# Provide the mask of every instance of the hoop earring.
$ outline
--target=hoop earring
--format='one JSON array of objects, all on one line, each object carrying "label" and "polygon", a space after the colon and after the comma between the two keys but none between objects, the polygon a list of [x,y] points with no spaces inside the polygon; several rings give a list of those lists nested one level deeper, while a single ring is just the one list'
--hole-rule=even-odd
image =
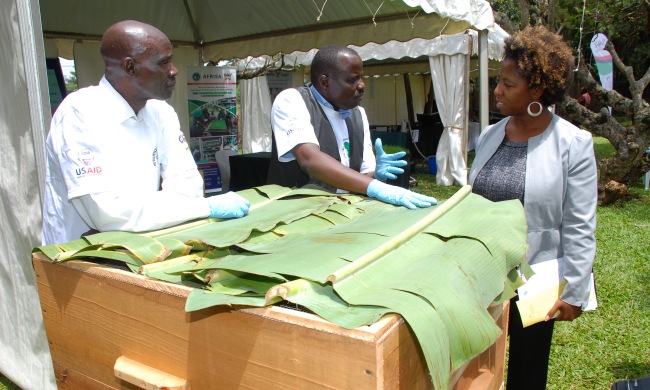
[{"label": "hoop earring", "polygon": [[[543,110],[543,107],[541,103],[536,101],[532,102],[527,106],[527,111],[530,116],[535,117],[536,117],[542,114]],[[535,113],[534,114],[531,110],[531,106],[533,105],[535,104],[539,105],[539,111]]]}]

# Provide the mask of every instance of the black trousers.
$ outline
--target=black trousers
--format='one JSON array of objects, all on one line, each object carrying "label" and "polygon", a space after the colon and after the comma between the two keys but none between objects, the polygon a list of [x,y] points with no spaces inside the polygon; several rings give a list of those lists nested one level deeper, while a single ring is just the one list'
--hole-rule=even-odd
[{"label": "black trousers", "polygon": [[554,324],[554,320],[539,323],[523,328],[521,318],[516,304],[517,296],[510,301],[508,330],[509,334],[508,370],[506,384],[506,390],[545,390],[546,386],[549,358]]}]

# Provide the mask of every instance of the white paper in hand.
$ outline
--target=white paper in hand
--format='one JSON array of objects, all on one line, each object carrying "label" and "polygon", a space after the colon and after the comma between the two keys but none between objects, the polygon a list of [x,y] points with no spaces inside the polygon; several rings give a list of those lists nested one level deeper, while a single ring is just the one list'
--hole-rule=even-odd
[{"label": "white paper in hand", "polygon": [[[518,288],[519,299],[517,304],[524,327],[543,321],[547,313],[553,306],[562,293],[566,282],[560,277],[562,270],[562,259],[554,259],[545,262],[534,264],[531,267],[535,273],[524,285]],[[595,310],[597,307],[597,302],[594,283],[593,272],[590,281],[590,298],[588,304],[583,311]]]}]

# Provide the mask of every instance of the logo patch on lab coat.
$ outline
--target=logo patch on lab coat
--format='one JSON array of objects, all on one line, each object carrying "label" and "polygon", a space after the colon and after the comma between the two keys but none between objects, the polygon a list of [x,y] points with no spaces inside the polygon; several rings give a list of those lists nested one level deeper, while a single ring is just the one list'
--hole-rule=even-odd
[{"label": "logo patch on lab coat", "polygon": [[94,154],[90,149],[86,148],[84,149],[83,149],[77,153],[77,158],[80,163],[85,166],[89,166],[93,163],[94,159]]}]

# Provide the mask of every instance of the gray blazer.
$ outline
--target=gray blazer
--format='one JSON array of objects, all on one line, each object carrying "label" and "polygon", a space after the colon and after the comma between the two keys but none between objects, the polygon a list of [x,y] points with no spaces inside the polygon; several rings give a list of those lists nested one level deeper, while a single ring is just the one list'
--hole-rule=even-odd
[{"label": "gray blazer", "polygon": [[[589,282],[596,250],[595,234],[597,197],[597,171],[591,134],[578,128],[554,114],[551,123],[543,133],[529,139],[527,156],[524,201],[525,214],[528,226],[527,239],[529,246],[526,258],[529,263],[533,264],[557,258],[563,258],[563,278],[568,282],[560,299],[570,304],[585,307],[589,296]],[[494,153],[505,137],[505,126],[510,118],[506,118],[495,124],[487,127],[480,135],[468,182],[472,185],[477,175]]]}]

